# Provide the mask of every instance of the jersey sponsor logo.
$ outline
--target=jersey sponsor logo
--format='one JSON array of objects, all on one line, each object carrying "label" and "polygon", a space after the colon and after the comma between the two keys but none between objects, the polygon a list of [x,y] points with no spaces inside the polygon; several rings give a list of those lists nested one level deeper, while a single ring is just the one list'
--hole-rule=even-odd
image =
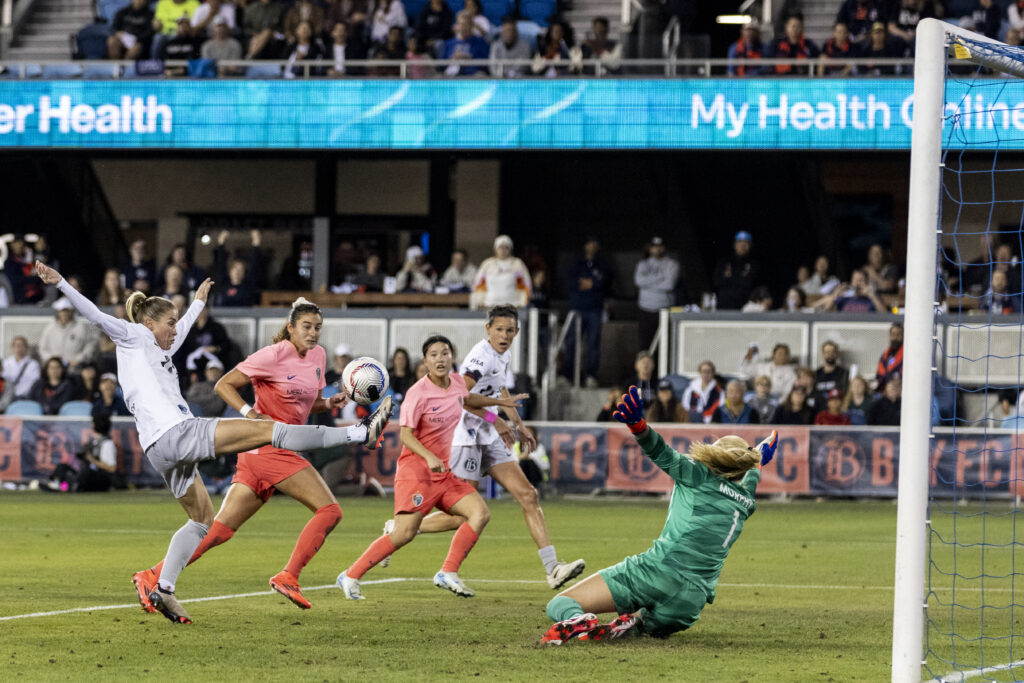
[{"label": "jersey sponsor logo", "polygon": [[316,378],[318,382],[320,381],[321,377],[321,369],[316,367],[315,372]]},{"label": "jersey sponsor logo", "polygon": [[749,509],[754,506],[754,501],[750,498],[736,491],[723,482],[719,485],[719,491],[729,497],[743,505]]},{"label": "jersey sponsor logo", "polygon": [[415,507],[418,507],[422,505],[424,499],[422,494],[418,493],[414,493],[412,496],[412,502]]},{"label": "jersey sponsor logo", "polygon": [[478,462],[474,459],[471,458],[466,460],[463,464],[464,467],[467,472],[476,472],[479,466]]}]

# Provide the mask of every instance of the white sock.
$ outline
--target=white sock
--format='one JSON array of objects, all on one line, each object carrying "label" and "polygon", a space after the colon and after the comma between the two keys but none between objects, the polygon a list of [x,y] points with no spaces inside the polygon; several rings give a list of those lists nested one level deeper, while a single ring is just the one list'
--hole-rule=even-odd
[{"label": "white sock", "polygon": [[294,451],[307,451],[333,447],[352,442],[360,442],[366,439],[367,427],[359,423],[346,428],[325,427],[320,425],[291,425],[275,422],[272,435],[272,445],[276,447]]},{"label": "white sock", "polygon": [[208,532],[209,526],[190,520],[172,536],[162,568],[159,583],[160,587],[167,592],[174,592],[176,580]]},{"label": "white sock", "polygon": [[549,574],[554,570],[558,563],[556,552],[553,545],[549,545],[538,550],[538,554],[545,568],[545,571]]}]

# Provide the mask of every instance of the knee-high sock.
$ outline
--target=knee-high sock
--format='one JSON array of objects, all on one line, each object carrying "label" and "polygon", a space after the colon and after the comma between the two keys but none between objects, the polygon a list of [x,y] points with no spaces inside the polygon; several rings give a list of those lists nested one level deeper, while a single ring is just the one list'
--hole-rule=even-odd
[{"label": "knee-high sock", "polygon": [[271,444],[276,447],[294,451],[304,451],[335,447],[346,443],[363,441],[367,435],[366,425],[358,424],[343,428],[326,427],[319,425],[292,425],[276,422],[273,427]]},{"label": "knee-high sock", "polygon": [[332,503],[317,510],[301,532],[285,570],[297,579],[305,566],[323,545],[325,538],[336,526],[342,520],[342,508],[336,503]]},{"label": "knee-high sock", "polygon": [[560,622],[580,615],[585,613],[581,605],[574,599],[564,595],[560,595],[551,599],[547,605],[546,610],[547,616],[554,622]]},{"label": "knee-high sock", "polygon": [[[236,530],[229,527],[215,520],[198,547],[192,555],[187,564],[190,565],[200,558],[203,554],[211,548],[226,542],[233,536]],[[163,559],[152,569],[159,575],[161,573],[164,563]]]},{"label": "knee-high sock", "polygon": [[377,564],[386,557],[394,553],[396,549],[389,536],[383,535],[372,543],[356,561],[353,565],[346,570],[347,577],[358,579],[362,577],[368,570]]},{"label": "knee-high sock", "polygon": [[442,566],[442,572],[457,572],[462,563],[474,546],[479,536],[466,521],[459,527],[454,536],[451,543],[448,554]]},{"label": "knee-high sock", "polygon": [[159,585],[167,591],[173,591],[177,578],[209,530],[208,526],[190,519],[174,534],[169,545],[160,574]]}]

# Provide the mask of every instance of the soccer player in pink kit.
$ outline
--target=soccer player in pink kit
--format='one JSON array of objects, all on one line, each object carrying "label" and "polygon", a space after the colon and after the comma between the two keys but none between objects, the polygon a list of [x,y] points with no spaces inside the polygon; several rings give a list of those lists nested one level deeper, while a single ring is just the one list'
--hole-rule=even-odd
[{"label": "soccer player in pink kit", "polygon": [[[305,424],[310,414],[328,411],[345,404],[347,397],[342,393],[323,399],[326,353],[319,343],[322,321],[321,311],[316,305],[300,297],[293,304],[287,321],[271,345],[252,354],[217,382],[216,391],[226,403],[247,419],[280,421],[289,424]],[[311,605],[301,592],[298,582],[300,572],[322,546],[326,537],[342,519],[342,510],[327,485],[309,461],[292,451],[269,445],[239,454],[233,482],[209,531],[188,562],[193,563],[208,550],[229,540],[243,523],[255,514],[277,489],[308,507],[314,514],[301,533],[286,568],[270,579],[270,586],[301,608],[308,609]],[[163,563],[135,575],[141,596],[148,593],[145,588],[156,581]],[[239,396],[238,389],[250,383],[254,386],[256,397],[255,407],[251,407]]]},{"label": "soccer player in pink kit", "polygon": [[476,487],[454,476],[448,466],[455,429],[461,419],[463,406],[483,416],[483,407],[493,405],[514,408],[525,395],[496,399],[469,393],[462,375],[451,372],[453,362],[452,343],[444,336],[432,336],[423,344],[423,354],[428,373],[409,389],[401,405],[401,441],[403,445],[395,478],[395,522],[393,530],[374,541],[353,565],[339,575],[337,582],[348,599],[361,599],[359,580],[368,570],[414,539],[424,516],[435,507],[465,519],[454,535],[448,554],[441,569],[434,577],[434,584],[463,597],[473,597],[474,593],[458,576],[458,569],[475,544],[490,516],[486,506]]}]

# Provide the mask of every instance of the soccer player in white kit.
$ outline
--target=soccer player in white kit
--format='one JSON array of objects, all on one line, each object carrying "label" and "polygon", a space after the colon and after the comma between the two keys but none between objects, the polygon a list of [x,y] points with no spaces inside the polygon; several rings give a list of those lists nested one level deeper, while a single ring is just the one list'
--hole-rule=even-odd
[{"label": "soccer player in white kit", "polygon": [[[537,490],[528,481],[520,468],[517,456],[510,450],[518,430],[528,454],[536,445],[534,437],[524,426],[516,410],[504,410],[513,426],[497,415],[497,408],[488,408],[484,419],[464,410],[455,434],[451,451],[450,470],[455,476],[475,483],[486,473],[512,494],[522,508],[528,529],[538,548],[538,553],[547,575],[547,582],[552,589],[558,589],[580,574],[586,568],[583,558],[567,563],[560,562],[549,537]],[[496,398],[508,398],[507,379],[510,375],[510,347],[519,330],[518,310],[510,304],[490,308],[485,328],[489,336],[475,345],[463,360],[461,369],[470,393]],[[458,529],[466,519],[436,511],[424,519],[420,527],[420,533],[432,533]],[[390,533],[389,527],[393,522],[389,520],[384,533]]]},{"label": "soccer player in white kit", "polygon": [[171,359],[203,308],[213,282],[207,278],[196,290],[195,300],[179,322],[173,302],[160,297],[147,297],[139,291],[132,294],[125,304],[128,322],[108,315],[68,284],[56,270],[36,261],[36,273],[45,284],[55,285],[82,315],[101,328],[116,345],[118,373],[127,406],[135,418],[141,444],[149,460],[190,518],[172,537],[156,588],[144,597],[173,623],[193,623],[174,594],[176,579],[204,537],[214,517],[213,505],[201,478],[197,476],[197,463],[223,454],[243,452],[269,444],[294,451],[333,447],[350,442],[364,442],[375,448],[390,416],[391,400],[385,399],[374,413],[352,427],[344,428],[284,424],[267,420],[199,418],[192,415],[180,392],[177,373]]}]

